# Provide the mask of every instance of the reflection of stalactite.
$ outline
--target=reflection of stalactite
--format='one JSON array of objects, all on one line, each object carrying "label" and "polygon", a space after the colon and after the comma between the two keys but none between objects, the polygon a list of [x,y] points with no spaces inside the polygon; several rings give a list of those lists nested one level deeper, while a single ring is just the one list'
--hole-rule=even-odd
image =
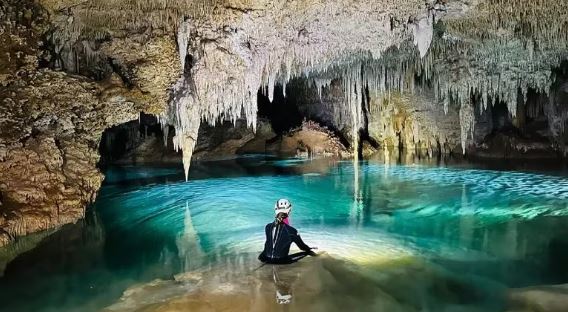
[{"label": "reflection of stalactite", "polygon": [[188,203],[186,203],[184,218],[184,229],[180,236],[176,240],[176,245],[178,249],[178,254],[182,266],[182,270],[185,272],[189,271],[198,267],[204,262],[204,253],[200,245],[200,241],[196,231],[193,225]]},{"label": "reflection of stalactite", "polygon": [[342,80],[344,85],[344,92],[346,95],[346,104],[351,114],[352,122],[353,160],[353,170],[354,174],[353,179],[353,205],[351,214],[353,218],[358,219],[362,208],[359,176],[360,166],[359,162],[360,140],[359,134],[363,124],[363,113],[362,108],[364,93],[364,87],[360,68],[356,67],[346,73],[344,79]]},{"label": "reflection of stalactite", "polygon": [[506,229],[506,233],[504,239],[503,254],[510,258],[514,258],[518,257],[518,249],[519,245],[518,242],[519,238],[519,234],[517,230],[518,222],[514,220],[507,223]]},{"label": "reflection of stalactite", "polygon": [[475,209],[472,205],[474,204],[469,201],[467,194],[467,187],[463,183],[462,188],[461,206],[459,209],[460,221],[460,234],[462,245],[470,248],[473,241],[474,230],[473,218]]},{"label": "reflection of stalactite", "polygon": [[361,212],[361,220],[365,223],[370,222],[371,213],[370,209],[371,209],[373,202],[372,190],[372,186],[369,179],[369,173],[366,169],[363,174],[363,187],[361,199],[361,203],[362,207]]}]

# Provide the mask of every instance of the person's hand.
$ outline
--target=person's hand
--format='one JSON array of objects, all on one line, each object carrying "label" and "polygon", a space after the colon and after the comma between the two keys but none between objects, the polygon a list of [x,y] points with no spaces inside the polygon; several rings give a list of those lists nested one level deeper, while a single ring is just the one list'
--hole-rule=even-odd
[{"label": "person's hand", "polygon": [[315,256],[319,255],[315,252],[313,251],[319,249],[316,247],[310,247],[310,251],[307,253],[311,256]]}]

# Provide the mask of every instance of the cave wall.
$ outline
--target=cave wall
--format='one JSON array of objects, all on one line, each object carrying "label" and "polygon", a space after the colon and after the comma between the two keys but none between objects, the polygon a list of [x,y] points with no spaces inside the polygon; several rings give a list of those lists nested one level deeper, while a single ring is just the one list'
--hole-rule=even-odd
[{"label": "cave wall", "polygon": [[3,130],[0,146],[0,190],[3,199],[0,211],[0,226],[4,244],[10,238],[20,235],[75,221],[83,216],[85,206],[94,199],[103,177],[97,168],[98,156],[97,149],[99,140],[105,128],[137,117],[137,109],[135,104],[127,99],[106,93],[109,89],[80,78],[69,77],[67,74],[47,71],[40,71],[32,74],[25,82],[21,80],[0,90],[0,95],[4,100],[2,107],[3,118],[0,123]]},{"label": "cave wall", "polygon": [[[478,98],[472,98],[472,107],[473,121],[472,128],[465,131],[467,156],[476,158],[509,159],[556,159],[561,162],[566,156],[566,133],[565,129],[568,124],[566,113],[568,109],[567,91],[564,65],[559,68],[555,82],[546,93],[531,89],[527,92],[526,100],[520,94],[517,100],[516,114],[513,116],[506,102],[496,99],[485,106]],[[360,103],[365,119],[359,134],[361,140],[369,140],[381,149],[397,150],[402,148],[406,152],[423,154],[432,157],[440,154],[453,155],[459,157],[463,154],[462,145],[463,124],[460,120],[460,108],[455,105],[444,106],[436,97],[433,90],[427,86],[413,92],[392,92],[384,93],[368,90],[365,99]],[[329,80],[322,82],[315,79],[295,79],[287,87],[286,104],[296,106],[301,118],[316,121],[334,131],[346,141],[345,145],[349,146],[353,144],[353,121],[351,113],[345,103],[345,96],[340,79]]]},{"label": "cave wall", "polygon": [[532,89],[527,92],[526,100],[518,100],[517,105],[517,113],[514,117],[509,111],[506,103],[497,101],[486,108],[479,107],[479,102],[476,108],[475,132],[467,153],[480,157],[499,158],[556,159],[560,161],[568,156],[566,149],[567,139],[565,129],[567,124],[568,93],[565,89],[566,78],[559,74],[547,94]]},{"label": "cave wall", "polygon": [[[443,106],[438,103],[430,89],[416,94],[394,92],[387,95],[374,91],[366,91],[365,100],[360,103],[365,119],[358,136],[361,141],[367,140],[374,149],[404,149],[411,153],[417,150],[424,151],[431,156],[441,153],[447,154],[457,151],[460,144],[460,129],[458,111],[455,107],[451,107],[448,112],[444,112]],[[340,79],[335,79],[322,83],[316,80],[297,80],[288,85],[288,95],[289,101],[297,105],[302,117],[316,121],[329,128],[345,139],[347,146],[353,146],[353,121],[350,110],[344,104],[346,100]]]},{"label": "cave wall", "polygon": [[[294,78],[303,77],[313,78],[319,86],[335,79],[341,79],[345,100],[339,112],[349,112],[353,119],[353,133],[365,131],[364,114],[358,106],[365,95],[363,84],[371,92],[414,93],[415,85],[429,86],[446,113],[454,105],[459,112],[460,134],[462,153],[468,149],[475,131],[475,117],[472,98],[480,99],[483,107],[495,99],[505,102],[510,113],[515,117],[517,99],[525,98],[530,87],[542,92],[551,85],[551,70],[567,57],[567,27],[565,23],[568,7],[565,1],[546,0],[539,2],[529,0],[491,1],[436,0],[374,1],[369,2],[352,0],[330,1],[299,0],[295,1],[236,0],[170,1],[147,0],[133,2],[69,0],[65,1],[43,0],[42,5],[55,14],[53,40],[60,65],[80,73],[83,66],[73,65],[73,61],[85,59],[94,64],[108,55],[115,60],[111,67],[146,90],[171,86],[174,94],[160,117],[161,122],[175,127],[174,146],[182,151],[186,176],[197,139],[200,119],[212,124],[225,120],[235,121],[243,116],[251,128],[256,126],[257,90],[262,88],[271,102],[278,84],[284,86]],[[178,51],[177,55],[183,75],[158,75],[166,79],[151,79],[152,85],[146,85],[145,73],[167,68],[168,62],[158,67],[151,67],[161,61],[146,46],[153,44],[163,48],[162,40],[169,35],[175,36]],[[343,120],[348,114],[339,114]],[[403,57],[393,58],[394,53]],[[138,56],[132,50],[143,53]]]},{"label": "cave wall", "polygon": [[[169,75],[179,72],[174,38],[166,36],[148,33],[140,40],[135,36],[116,41],[107,48],[113,55],[96,52],[97,62],[87,52],[72,55],[55,47],[54,36],[62,40],[55,25],[61,21],[57,15],[33,1],[8,0],[0,2],[0,15],[3,22],[0,26],[0,96],[0,195],[0,247],[22,235],[74,222],[83,217],[86,206],[94,200],[103,178],[97,166],[99,160],[98,147],[103,131],[111,126],[137,119],[140,111],[162,111],[169,97],[167,89],[173,80]],[[76,46],[82,39],[66,37],[60,47]],[[121,57],[120,52],[128,51],[129,58]],[[99,67],[101,59],[106,66]]]},{"label": "cave wall", "polygon": [[423,92],[415,94],[405,93],[401,94],[395,93],[385,96],[374,93],[371,94],[370,108],[368,129],[370,137],[377,141],[384,148],[393,149],[404,149],[408,152],[423,153],[431,157],[441,154],[454,154],[459,155],[460,139],[460,133],[459,112],[455,107],[451,107],[448,111],[444,112],[443,106],[439,104],[430,89]]}]

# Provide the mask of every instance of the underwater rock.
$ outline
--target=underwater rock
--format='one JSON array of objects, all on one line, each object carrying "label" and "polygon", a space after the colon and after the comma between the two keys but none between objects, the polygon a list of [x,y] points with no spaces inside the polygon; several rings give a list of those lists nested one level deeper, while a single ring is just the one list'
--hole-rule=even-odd
[{"label": "underwater rock", "polygon": [[0,248],[0,277],[4,275],[4,271],[6,267],[6,265],[16,258],[19,255],[36,247],[42,240],[57,230],[55,229],[49,229],[51,230],[42,231],[28,235],[19,238],[11,244],[7,244],[13,241],[9,234],[2,232],[0,235],[0,240],[2,240],[2,235],[6,235],[5,238],[4,245],[0,242],[1,247]]},{"label": "underwater rock", "polygon": [[529,287],[510,290],[507,295],[509,308],[507,311],[546,312],[559,312],[566,311],[566,307],[568,306],[568,284],[562,284],[560,285],[550,285]]},{"label": "underwater rock", "polygon": [[[149,283],[132,287],[124,292],[122,298],[103,311],[271,311],[283,309],[302,311],[342,311],[364,307],[374,311],[417,311],[426,306],[438,311],[452,310],[465,311],[482,311],[478,302],[472,299],[482,295],[483,291],[467,286],[464,282],[451,277],[442,270],[410,259],[399,259],[371,266],[360,266],[323,254],[317,257],[308,257],[295,264],[289,265],[262,265],[252,256],[242,255],[243,259],[232,259],[225,265],[180,274],[171,280],[156,280]],[[499,292],[498,288],[486,284],[487,291]]]}]

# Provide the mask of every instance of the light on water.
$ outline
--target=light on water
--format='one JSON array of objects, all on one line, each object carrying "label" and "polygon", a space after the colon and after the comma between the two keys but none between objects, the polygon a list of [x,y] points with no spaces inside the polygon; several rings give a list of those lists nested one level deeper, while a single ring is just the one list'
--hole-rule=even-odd
[{"label": "light on water", "polygon": [[[84,222],[65,227],[10,263],[0,281],[1,309],[8,311],[86,311],[93,310],[130,311],[143,308],[158,311],[197,309],[272,310],[286,306],[292,309],[322,311],[370,308],[385,311],[498,311],[505,310],[507,290],[511,288],[567,282],[568,272],[564,262],[568,259],[568,177],[542,174],[473,169],[361,163],[357,175],[351,162],[308,161],[245,158],[230,161],[194,164],[188,183],[178,168],[125,167],[109,169],[104,187]],[[318,246],[323,255],[288,266],[261,266],[256,257],[263,247],[264,225],[273,219],[273,201],[284,196],[293,202],[291,221],[309,245]],[[278,300],[286,301],[290,293],[288,305],[277,305]]]}]

